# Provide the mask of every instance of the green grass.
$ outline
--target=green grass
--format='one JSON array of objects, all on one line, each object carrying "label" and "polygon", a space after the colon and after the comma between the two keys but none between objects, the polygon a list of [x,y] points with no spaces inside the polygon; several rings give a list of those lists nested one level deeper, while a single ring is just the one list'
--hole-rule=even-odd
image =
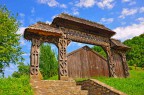
[{"label": "green grass", "polygon": [[144,95],[144,70],[142,70],[139,68],[136,69],[138,70],[134,70],[134,69],[129,71],[130,73],[130,77],[126,78],[114,78],[98,77],[94,77],[94,78],[103,82],[123,92],[129,95]]},{"label": "green grass", "polygon": [[29,83],[29,77],[27,76],[22,76],[19,78],[11,78],[13,77],[5,78],[0,78],[0,95],[33,95],[33,92]]},{"label": "green grass", "polygon": [[51,77],[47,80],[58,80],[58,75],[55,76]]}]

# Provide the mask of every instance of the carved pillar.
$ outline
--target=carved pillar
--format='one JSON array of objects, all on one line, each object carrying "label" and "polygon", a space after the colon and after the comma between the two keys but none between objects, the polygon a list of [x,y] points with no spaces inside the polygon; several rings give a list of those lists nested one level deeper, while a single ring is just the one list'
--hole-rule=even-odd
[{"label": "carved pillar", "polygon": [[124,52],[120,52],[120,54],[122,58],[122,62],[124,67],[123,66],[124,69],[125,77],[128,77],[129,75],[127,62],[126,64],[126,56]]},{"label": "carved pillar", "polygon": [[110,46],[105,46],[107,47],[103,47],[107,54],[107,60],[109,67],[110,78],[111,77],[117,77],[115,71],[115,64],[114,64],[112,55]]},{"label": "carved pillar", "polygon": [[40,40],[34,39],[33,37],[31,47],[30,61],[30,78],[33,79],[38,79],[39,63],[39,50],[40,44]]},{"label": "carved pillar", "polygon": [[69,43],[69,41],[65,39],[64,38],[64,37],[60,38],[59,37],[59,41],[57,47],[58,45],[58,50],[59,56],[58,54],[59,64],[59,79],[62,80],[68,80],[68,69],[67,58],[66,49]]}]

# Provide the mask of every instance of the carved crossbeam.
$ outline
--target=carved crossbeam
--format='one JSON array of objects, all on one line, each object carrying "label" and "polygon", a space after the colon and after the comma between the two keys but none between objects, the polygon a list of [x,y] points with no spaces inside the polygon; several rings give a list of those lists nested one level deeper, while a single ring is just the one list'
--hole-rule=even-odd
[{"label": "carved crossbeam", "polygon": [[31,49],[31,53],[30,58],[31,56],[30,61],[30,74],[31,78],[37,78],[39,69],[39,48],[41,43],[40,40],[34,39],[33,37],[32,42]]},{"label": "carved crossbeam", "polygon": [[105,46],[109,46],[109,38],[104,37],[96,35],[89,33],[79,31],[71,29],[63,28],[62,27],[60,28],[63,33],[66,34],[66,38],[71,40],[74,41],[84,43],[95,45]]}]

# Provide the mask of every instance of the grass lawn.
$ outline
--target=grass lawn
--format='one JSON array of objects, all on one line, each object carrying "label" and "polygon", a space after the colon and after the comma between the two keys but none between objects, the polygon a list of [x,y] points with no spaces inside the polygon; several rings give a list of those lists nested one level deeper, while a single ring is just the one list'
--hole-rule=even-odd
[{"label": "grass lawn", "polygon": [[13,77],[5,78],[0,78],[0,95],[33,95],[33,93],[31,89],[31,87],[29,83],[29,79],[28,76],[22,76],[19,78],[11,78]]},{"label": "grass lawn", "polygon": [[138,70],[134,70],[134,69],[129,71],[130,73],[130,77],[126,78],[113,78],[99,77],[95,77],[93,78],[101,81],[121,91],[129,95],[144,95],[144,70],[142,70],[139,68],[136,69]]}]

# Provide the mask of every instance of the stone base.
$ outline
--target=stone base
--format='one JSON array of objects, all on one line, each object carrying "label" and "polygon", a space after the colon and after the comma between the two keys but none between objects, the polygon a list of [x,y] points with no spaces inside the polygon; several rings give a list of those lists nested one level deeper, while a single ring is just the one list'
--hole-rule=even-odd
[{"label": "stone base", "polygon": [[68,81],[69,79],[69,77],[67,76],[60,76],[60,80],[63,80]]}]

